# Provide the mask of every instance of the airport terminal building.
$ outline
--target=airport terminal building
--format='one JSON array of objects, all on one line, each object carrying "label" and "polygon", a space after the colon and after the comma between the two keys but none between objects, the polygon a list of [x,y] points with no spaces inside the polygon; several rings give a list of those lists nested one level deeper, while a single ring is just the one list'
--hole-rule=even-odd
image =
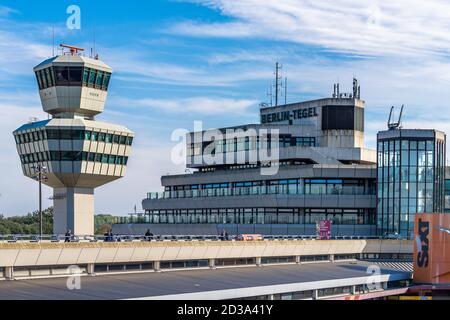
[{"label": "airport terminal building", "polygon": [[114,227],[117,233],[144,233],[148,229],[159,234],[216,234],[226,230],[229,234],[250,233],[273,234],[315,234],[317,221],[332,220],[332,235],[375,235],[396,233],[411,237],[415,212],[444,212],[445,134],[435,130],[404,130],[400,126],[378,133],[378,150],[367,149],[364,144],[364,120],[365,102],[360,99],[358,80],[354,80],[353,93],[343,94],[336,92],[329,98],[275,106],[261,106],[260,111],[260,123],[212,130],[191,132],[187,138],[187,167],[195,173],[162,176],[161,180],[164,191],[160,193],[149,193],[142,203],[145,214],[132,216],[132,220]]}]

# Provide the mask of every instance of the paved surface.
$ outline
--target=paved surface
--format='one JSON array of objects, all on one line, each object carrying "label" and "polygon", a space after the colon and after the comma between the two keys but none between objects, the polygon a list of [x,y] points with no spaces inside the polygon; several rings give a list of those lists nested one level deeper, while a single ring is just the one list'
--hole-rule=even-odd
[{"label": "paved surface", "polygon": [[[148,273],[113,275],[90,277],[81,277],[81,290],[68,290],[66,284],[68,278],[61,278],[9,281],[0,281],[0,300],[11,299],[30,299],[35,300],[58,299],[126,299],[197,292],[284,284],[361,277],[367,276],[367,266],[363,263],[317,263],[319,264],[288,265],[230,268],[211,270],[201,270],[175,271],[159,273]],[[410,272],[381,266],[381,274],[410,274]]]}]

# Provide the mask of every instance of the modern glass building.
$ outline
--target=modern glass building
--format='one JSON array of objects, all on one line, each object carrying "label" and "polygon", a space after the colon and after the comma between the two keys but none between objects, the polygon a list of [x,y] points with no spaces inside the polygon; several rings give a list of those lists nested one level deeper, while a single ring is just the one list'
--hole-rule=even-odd
[{"label": "modern glass building", "polygon": [[444,133],[436,130],[425,130],[415,129],[411,130],[401,129],[393,129],[379,132],[377,138],[377,225],[380,234],[391,234],[395,233],[409,237],[413,235],[414,213],[423,213],[444,212],[445,167],[446,151],[446,137]]},{"label": "modern glass building", "polygon": [[224,229],[230,234],[243,233],[282,234],[315,234],[317,221],[331,220],[333,224],[333,235],[366,234],[376,235],[376,152],[364,146],[364,103],[355,87],[354,94],[335,94],[329,98],[275,106],[261,106],[259,115],[260,123],[210,130],[199,130],[188,134],[186,144],[186,165],[193,173],[163,176],[161,180],[163,187],[163,192],[150,192],[142,202],[145,213],[114,227],[116,233],[145,233],[147,228],[158,234],[216,234]]}]

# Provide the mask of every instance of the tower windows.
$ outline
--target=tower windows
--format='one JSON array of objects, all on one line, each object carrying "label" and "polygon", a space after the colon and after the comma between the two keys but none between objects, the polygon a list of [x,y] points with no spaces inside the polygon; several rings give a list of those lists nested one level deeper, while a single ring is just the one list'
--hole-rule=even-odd
[{"label": "tower windows", "polygon": [[36,71],[36,76],[39,88],[41,90],[56,86],[85,86],[102,90],[107,91],[111,77],[111,73],[90,68],[78,66],[55,66]]}]

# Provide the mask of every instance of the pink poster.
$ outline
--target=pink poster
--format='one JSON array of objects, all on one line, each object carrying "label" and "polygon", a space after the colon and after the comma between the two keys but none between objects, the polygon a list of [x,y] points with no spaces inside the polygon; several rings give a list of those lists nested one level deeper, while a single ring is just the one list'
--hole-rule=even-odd
[{"label": "pink poster", "polygon": [[331,225],[332,221],[330,220],[324,220],[319,222],[319,235],[321,240],[329,240],[331,236]]}]

